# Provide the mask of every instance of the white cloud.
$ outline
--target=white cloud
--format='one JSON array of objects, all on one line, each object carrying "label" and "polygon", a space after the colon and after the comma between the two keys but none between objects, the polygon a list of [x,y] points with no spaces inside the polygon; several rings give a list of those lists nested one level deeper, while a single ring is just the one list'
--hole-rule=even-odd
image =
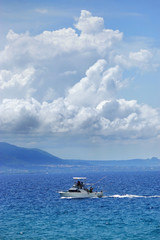
[{"label": "white cloud", "polygon": [[6,70],[1,70],[0,73],[0,90],[4,90],[6,88],[11,88],[17,86],[25,87],[28,84],[33,80],[32,78],[34,74],[34,68],[28,68],[23,71],[24,72],[16,73],[15,74],[10,71]]},{"label": "white cloud", "polygon": [[66,102],[70,104],[74,104],[78,106],[97,106],[97,105],[101,100],[105,99],[109,99],[115,96],[116,91],[120,84],[121,76],[121,71],[118,66],[113,67],[115,68],[110,68],[105,71],[106,65],[107,65],[106,60],[103,59],[99,60],[92,66],[86,71],[86,77],[83,78],[76,84],[68,90],[68,95],[65,100]]},{"label": "white cloud", "polygon": [[[87,69],[100,58],[107,56],[114,44],[122,39],[122,33],[104,28],[103,24],[100,26],[96,23],[98,18],[93,16],[88,12],[82,11],[77,23],[81,22],[81,17],[85,21],[93,21],[93,27],[100,28],[94,34],[81,31],[79,35],[74,28],[65,28],[54,31],[46,31],[36,36],[32,36],[27,32],[23,34],[18,34],[10,30],[7,36],[7,43],[3,51],[0,52],[0,65],[2,70],[10,71],[14,75],[19,74],[27,69],[34,68],[35,70],[34,77],[34,81],[30,87],[34,91],[26,90],[25,96],[29,95],[28,91],[30,92],[30,96],[35,98],[40,101],[47,98],[44,96],[48,95],[48,89],[52,88],[55,94],[51,96],[57,97],[64,96],[66,90],[82,77]],[[4,97],[8,97],[8,92],[3,94]],[[16,98],[20,98],[18,94]],[[76,79],[74,75],[76,72]],[[103,22],[101,18],[100,22]]]},{"label": "white cloud", "polygon": [[146,49],[142,49],[138,52],[131,52],[129,55],[129,59],[130,59],[136,62],[148,62],[149,59],[152,58],[152,54],[147,50]]},{"label": "white cloud", "polygon": [[139,104],[134,100],[117,99],[117,92],[125,85],[125,81],[123,77],[123,71],[127,68],[138,68],[146,70],[153,58],[152,52],[148,49],[130,50],[129,52],[117,51],[117,43],[123,42],[123,34],[117,30],[105,29],[103,19],[99,17],[94,17],[90,12],[83,10],[75,26],[78,29],[70,28],[66,28],[53,31],[46,31],[36,36],[32,36],[28,33],[21,34],[17,34],[12,31],[8,33],[6,47],[0,53],[0,131],[2,132],[42,134],[42,135],[51,134],[55,135],[60,134],[88,136],[90,138],[129,139],[158,137],[160,128],[160,111],[143,104]]},{"label": "white cloud", "polygon": [[153,69],[155,66],[156,65],[152,63],[153,54],[148,50],[146,49],[140,49],[140,51],[136,52],[132,52],[128,53],[128,56],[122,55],[116,55],[114,61],[115,59],[115,63],[127,68],[131,68],[136,67],[142,70],[153,70]]},{"label": "white cloud", "polygon": [[[101,27],[96,24],[99,18],[93,17],[90,13],[86,11],[82,11],[79,19],[76,26],[78,26],[81,21],[81,17],[88,27],[87,21],[93,22],[92,32],[88,33],[81,31],[79,36],[74,28],[65,28],[54,31],[46,31],[36,36],[30,36],[28,32],[21,34],[17,34],[11,30],[9,32],[7,36],[8,43],[5,48],[0,54],[2,64],[8,64],[8,61],[13,64],[17,64],[17,61],[20,60],[22,64],[27,64],[27,61],[32,64],[36,61],[39,62],[43,60],[48,60],[59,56],[66,53],[70,54],[75,52],[82,56],[88,52],[95,55],[96,51],[100,55],[109,49],[116,42],[122,39],[123,34],[117,30],[115,31],[108,29],[104,29],[103,23]],[[92,33],[94,27],[98,30],[93,34]],[[84,12],[86,13],[84,16]]]},{"label": "white cloud", "polygon": [[5,132],[9,132],[14,133],[12,132],[26,133],[30,133],[30,131],[35,130],[35,132],[39,121],[38,116],[38,112],[40,108],[40,104],[35,100],[33,99],[29,101],[21,99],[22,100],[14,99],[4,99],[0,105],[0,130],[2,133]]},{"label": "white cloud", "polygon": [[[87,70],[85,78],[82,78],[80,82],[76,84],[69,90],[65,98],[59,98],[51,102],[39,102],[34,99],[5,99],[0,105],[0,131],[25,133],[40,134],[59,134],[84,135],[88,134],[89,137],[101,136],[102,138],[119,139],[129,139],[144,138],[157,137],[160,129],[160,112],[144,104],[140,105],[135,100],[127,101],[124,99],[119,99],[108,97],[106,92],[110,92],[110,85],[108,89],[107,84],[109,80],[117,81],[118,71],[115,76],[115,69],[105,70],[106,63],[104,60],[100,60]],[[103,95],[99,90],[103,82]]]},{"label": "white cloud", "polygon": [[89,11],[83,10],[81,11],[81,15],[77,23],[76,25],[75,23],[75,27],[82,32],[83,35],[83,33],[90,34],[95,34],[100,32],[103,31],[104,27],[104,22],[103,18],[99,17],[93,17],[91,13]]},{"label": "white cloud", "polygon": [[28,133],[37,134],[35,133],[44,134],[52,134],[63,133],[80,135],[89,134],[88,137],[96,136],[104,138],[119,139],[129,139],[144,138],[157,137],[160,130],[160,115],[158,111],[146,105],[140,105],[135,101],[127,101],[123,99],[106,101],[99,104],[97,108],[89,107],[85,107],[77,108],[73,106],[65,105],[63,99],[58,99],[51,103],[43,102],[43,104],[38,103],[37,101],[33,99],[29,101],[25,100],[9,100],[4,100],[0,107],[0,132],[7,132]]}]

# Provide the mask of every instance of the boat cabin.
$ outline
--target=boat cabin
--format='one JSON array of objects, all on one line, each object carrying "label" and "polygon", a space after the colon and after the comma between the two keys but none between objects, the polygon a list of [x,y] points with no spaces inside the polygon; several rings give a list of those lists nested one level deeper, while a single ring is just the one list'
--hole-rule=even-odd
[{"label": "boat cabin", "polygon": [[85,183],[86,185],[86,179],[88,178],[84,177],[73,177],[74,183],[74,185],[73,186],[79,189],[84,189]]}]

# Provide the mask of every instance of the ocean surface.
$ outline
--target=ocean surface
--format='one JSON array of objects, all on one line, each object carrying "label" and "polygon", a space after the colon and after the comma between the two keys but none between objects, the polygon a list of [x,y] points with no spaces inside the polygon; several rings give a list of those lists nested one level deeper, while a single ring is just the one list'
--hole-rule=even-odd
[{"label": "ocean surface", "polygon": [[[131,239],[140,240],[160,240],[160,172],[88,172],[76,174],[72,173],[59,173],[49,174],[22,174],[10,175],[0,174],[0,240],[14,240],[18,239],[37,240],[98,240],[127,240]],[[58,193],[59,190],[67,190],[72,184],[72,177],[76,175],[87,177],[90,183],[94,183],[103,178],[96,186],[105,191],[103,198],[85,199],[61,199]]]}]

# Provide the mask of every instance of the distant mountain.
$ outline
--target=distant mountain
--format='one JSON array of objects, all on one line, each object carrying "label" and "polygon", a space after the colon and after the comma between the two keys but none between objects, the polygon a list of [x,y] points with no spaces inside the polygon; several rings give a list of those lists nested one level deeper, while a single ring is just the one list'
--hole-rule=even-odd
[{"label": "distant mountain", "polygon": [[100,165],[121,167],[150,167],[159,166],[160,168],[160,160],[158,158],[154,157],[150,158],[152,159],[139,159],[123,160],[118,160],[102,161],[96,161],[96,164]]},{"label": "distant mountain", "polygon": [[61,164],[65,161],[44,151],[37,149],[33,149],[18,147],[7,143],[1,142],[0,143],[0,167],[3,168],[22,169],[27,167],[28,168],[37,168],[39,165],[39,167],[43,165],[54,165]]},{"label": "distant mountain", "polygon": [[147,170],[160,170],[160,160],[154,157],[150,159],[142,159],[122,160],[118,160],[104,161],[98,160],[94,161],[88,160],[66,160],[59,158],[39,149],[35,149],[19,147],[6,143],[0,141],[0,173],[8,171],[12,172],[21,171],[28,171],[26,172],[35,171],[42,172],[64,171],[74,171],[78,169],[78,171],[119,171],[124,171]]}]

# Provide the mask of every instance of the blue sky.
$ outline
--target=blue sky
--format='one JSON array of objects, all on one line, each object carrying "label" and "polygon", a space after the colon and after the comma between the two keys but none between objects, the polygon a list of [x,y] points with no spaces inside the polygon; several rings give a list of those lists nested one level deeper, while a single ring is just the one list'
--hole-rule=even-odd
[{"label": "blue sky", "polygon": [[121,0],[108,1],[104,0],[93,0],[25,1],[0,1],[0,37],[0,140],[26,147],[34,147],[44,149],[62,158],[91,159],[118,159],[160,157],[160,96],[159,92],[160,86],[160,48],[159,11],[160,1],[138,0],[133,1]]}]

